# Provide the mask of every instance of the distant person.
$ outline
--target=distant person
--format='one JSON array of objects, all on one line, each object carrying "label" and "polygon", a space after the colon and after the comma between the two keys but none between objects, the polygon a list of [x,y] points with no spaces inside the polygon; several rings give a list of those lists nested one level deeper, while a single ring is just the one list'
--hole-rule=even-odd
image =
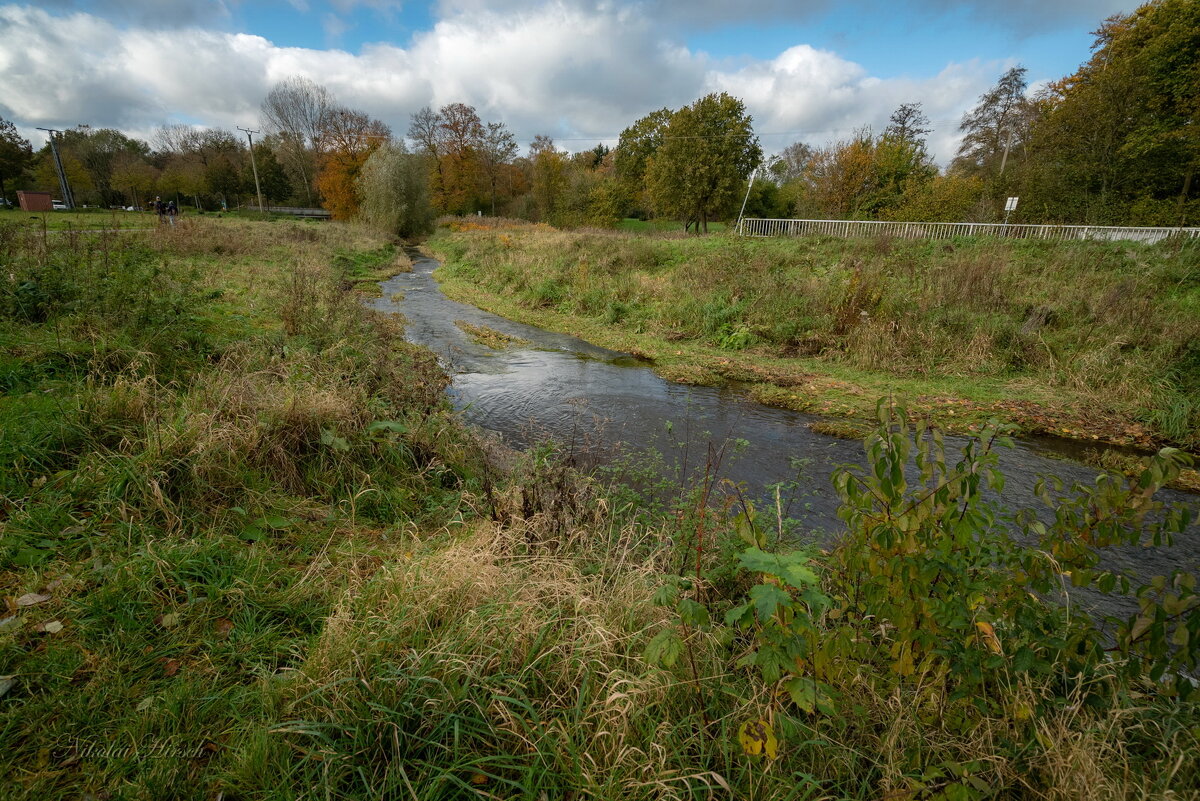
[{"label": "distant person", "polygon": [[166,205],[161,199],[161,197],[156,196],[154,203],[154,210],[158,217],[160,225],[165,222],[166,209]]},{"label": "distant person", "polygon": [[175,225],[175,221],[178,211],[176,201],[172,200],[168,202],[166,210],[167,217],[172,227]]}]

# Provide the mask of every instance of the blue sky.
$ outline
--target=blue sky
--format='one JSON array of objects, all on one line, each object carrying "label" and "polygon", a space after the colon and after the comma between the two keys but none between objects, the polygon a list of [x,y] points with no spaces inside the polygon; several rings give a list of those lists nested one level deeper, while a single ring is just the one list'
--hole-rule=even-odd
[{"label": "blue sky", "polygon": [[766,0],[445,0],[427,4],[402,0],[41,0],[36,3],[0,1],[0,114],[24,130],[80,124],[116,128],[147,138],[162,124],[179,122],[228,127],[257,124],[259,106],[272,85],[293,74],[325,84],[339,101],[377,116],[401,136],[418,108],[461,101],[475,106],[484,119],[506,122],[523,142],[542,132],[577,150],[597,141],[613,142],[622,129],[655,107],[678,107],[710,91],[727,91],[743,99],[755,119],[766,149],[777,150],[799,138],[819,146],[864,126],[881,127],[897,104],[920,101],[934,124],[929,147],[945,163],[957,144],[957,120],[1006,68],[1021,62],[1033,84],[1067,75],[1088,57],[1092,31],[1112,12],[1133,10],[1118,0]]}]

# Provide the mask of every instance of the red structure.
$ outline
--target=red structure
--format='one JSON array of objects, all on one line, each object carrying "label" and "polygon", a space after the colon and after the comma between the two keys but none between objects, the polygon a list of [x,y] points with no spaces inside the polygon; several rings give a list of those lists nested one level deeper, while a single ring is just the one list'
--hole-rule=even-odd
[{"label": "red structure", "polygon": [[18,190],[17,194],[19,205],[22,210],[32,212],[48,212],[53,210],[51,193],[47,192],[27,191],[22,191]]}]

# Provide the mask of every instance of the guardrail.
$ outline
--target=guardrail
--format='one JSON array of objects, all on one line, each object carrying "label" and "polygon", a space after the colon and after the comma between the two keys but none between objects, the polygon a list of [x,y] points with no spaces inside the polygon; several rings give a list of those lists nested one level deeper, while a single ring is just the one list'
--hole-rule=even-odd
[{"label": "guardrail", "polygon": [[742,218],[736,229],[737,233],[747,236],[764,237],[820,235],[845,237],[888,236],[903,238],[943,239],[964,236],[987,236],[1055,240],[1134,241],[1151,244],[1176,236],[1191,238],[1200,237],[1200,228],[1166,227],[1132,227],[1065,225],[1034,225],[991,223],[932,223],[910,222]]},{"label": "guardrail", "polygon": [[[287,207],[275,206],[269,206],[264,210],[273,213],[289,214],[294,216],[327,219],[331,218],[331,214],[328,210],[320,208]],[[255,210],[255,207],[253,205],[245,207],[250,210]]]}]

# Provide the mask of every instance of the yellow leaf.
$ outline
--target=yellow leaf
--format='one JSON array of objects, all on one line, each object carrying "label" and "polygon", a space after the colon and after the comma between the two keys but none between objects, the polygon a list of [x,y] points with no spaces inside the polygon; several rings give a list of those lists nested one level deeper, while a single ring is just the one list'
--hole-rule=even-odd
[{"label": "yellow leaf", "polygon": [[997,654],[1002,654],[1002,648],[997,636],[992,625],[985,621],[977,621],[976,626],[980,633],[982,638],[988,649]]},{"label": "yellow leaf", "polygon": [[1151,617],[1139,616],[1135,621],[1130,632],[1130,640],[1137,640],[1148,630],[1154,621]]},{"label": "yellow leaf", "polygon": [[744,722],[738,732],[738,739],[746,755],[756,755],[765,754],[768,759],[776,759],[778,742],[769,723],[762,719]]},{"label": "yellow leaf", "polygon": [[488,777],[481,773],[473,773],[470,779],[470,782],[475,785],[485,785],[488,781]]},{"label": "yellow leaf", "polygon": [[1012,708],[1011,713],[1014,718],[1019,721],[1029,720],[1033,715],[1033,708],[1025,701],[1017,701]]}]

